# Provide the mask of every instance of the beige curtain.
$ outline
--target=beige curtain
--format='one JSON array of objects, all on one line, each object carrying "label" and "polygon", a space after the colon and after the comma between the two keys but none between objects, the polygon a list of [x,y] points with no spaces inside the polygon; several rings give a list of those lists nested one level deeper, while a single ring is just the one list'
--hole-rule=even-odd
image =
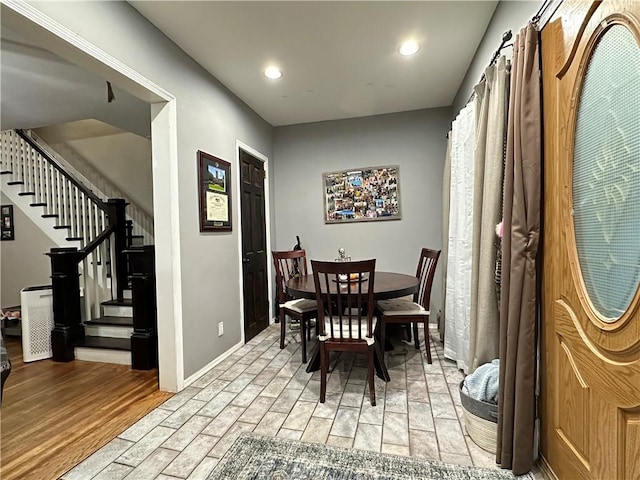
[{"label": "beige curtain", "polygon": [[532,467],[534,454],[535,390],[537,302],[536,289],[536,262],[540,231],[541,175],[541,119],[538,38],[538,31],[531,24],[521,30],[514,43],[514,50],[508,120],[507,149],[504,189],[504,227],[501,300],[500,309],[500,376],[497,451],[496,460],[504,468],[511,468],[516,475],[527,473]]},{"label": "beige curtain", "polygon": [[505,56],[501,56],[496,63],[486,68],[484,80],[474,88],[480,107],[477,119],[475,152],[473,218],[473,239],[472,256],[469,361],[470,372],[474,371],[477,367],[499,357],[499,316],[495,278],[495,268],[497,249],[496,225],[500,222],[502,214],[502,199],[504,139],[506,127],[507,97],[507,64]]},{"label": "beige curtain", "polygon": [[442,250],[440,258],[442,279],[442,306],[441,313],[438,324],[438,329],[441,342],[444,338],[446,315],[446,288],[447,266],[448,247],[449,235],[450,182],[451,168],[451,138],[452,132],[450,131],[447,136],[447,148],[443,176],[443,183],[442,202],[443,206],[442,219]]}]

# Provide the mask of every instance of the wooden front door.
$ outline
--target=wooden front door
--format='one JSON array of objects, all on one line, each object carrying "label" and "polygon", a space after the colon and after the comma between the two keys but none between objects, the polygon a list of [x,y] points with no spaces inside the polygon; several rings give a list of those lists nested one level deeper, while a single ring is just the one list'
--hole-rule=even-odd
[{"label": "wooden front door", "polygon": [[242,243],[244,324],[245,341],[250,340],[269,325],[269,313],[266,234],[264,183],[265,175],[263,162],[241,149],[239,153],[240,161]]},{"label": "wooden front door", "polygon": [[541,453],[559,479],[640,479],[640,249],[640,30],[640,2],[589,2],[572,0],[564,2],[542,32],[542,53],[545,161],[542,366],[541,371]]}]

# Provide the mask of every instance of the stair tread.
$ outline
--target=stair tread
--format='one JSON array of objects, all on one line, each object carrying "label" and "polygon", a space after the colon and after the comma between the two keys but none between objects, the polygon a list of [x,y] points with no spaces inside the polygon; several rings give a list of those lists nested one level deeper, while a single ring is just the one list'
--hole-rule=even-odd
[{"label": "stair tread", "polygon": [[75,343],[74,347],[83,347],[130,351],[131,349],[131,343],[130,339],[126,339],[110,337],[86,336],[83,339],[79,340]]},{"label": "stair tread", "polygon": [[44,214],[40,216],[43,218],[55,218],[59,216],[58,214]]},{"label": "stair tread", "polygon": [[5,171],[0,171],[0,175],[12,174],[14,172],[7,170],[3,170]]},{"label": "stair tread", "polygon": [[55,229],[69,229],[72,227],[65,225],[58,225],[53,227]]},{"label": "stair tread", "polygon": [[102,316],[91,320],[84,321],[85,325],[109,325],[114,326],[133,327],[133,317],[106,316]]},{"label": "stair tread", "polygon": [[32,195],[35,196],[35,192],[19,192],[18,195],[21,196],[28,196]]},{"label": "stair tread", "polygon": [[25,183],[22,181],[11,181],[6,183],[8,184],[6,185],[22,185]]},{"label": "stair tread", "polygon": [[132,299],[128,299],[126,298],[121,301],[115,299],[102,302],[101,305],[106,306],[133,306]]},{"label": "stair tread", "polygon": [[49,205],[45,202],[37,202],[33,203],[30,203],[30,206],[35,207],[41,206],[45,206]]}]

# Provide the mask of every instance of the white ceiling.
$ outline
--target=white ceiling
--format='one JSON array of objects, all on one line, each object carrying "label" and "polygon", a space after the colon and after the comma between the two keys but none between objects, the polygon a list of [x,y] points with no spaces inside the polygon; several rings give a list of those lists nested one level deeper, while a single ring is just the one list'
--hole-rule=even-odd
[{"label": "white ceiling", "polygon": [[[373,1],[352,2],[344,1],[227,2],[131,1],[132,5],[230,90],[274,126],[365,116],[451,105],[498,1],[399,2]],[[107,104],[105,80],[49,52],[46,47],[24,38],[3,23],[0,31],[2,43],[0,129],[34,128],[91,118],[143,136],[150,136],[150,110],[148,104],[125,92],[115,89],[116,101]],[[421,43],[421,50],[413,57],[401,57],[396,50],[399,44],[410,36]],[[273,62],[285,72],[279,81],[268,80],[261,72]]]},{"label": "white ceiling", "polygon": [[[372,115],[451,105],[494,11],[498,1],[425,1],[409,2],[387,1],[260,1],[256,2],[240,1],[129,1],[131,5],[268,122],[276,126]],[[421,50],[413,57],[401,57],[396,49],[406,38],[414,38],[421,43]],[[283,78],[273,81],[263,76],[262,71],[272,63],[283,70]]]},{"label": "white ceiling", "polygon": [[0,62],[1,85],[0,126],[2,130],[21,128],[27,129],[93,118],[143,136],[149,136],[151,119],[149,105],[124,91],[113,88],[116,100],[111,103],[107,103],[107,89],[105,80],[63,59],[7,27],[3,24],[0,33],[1,51]]}]

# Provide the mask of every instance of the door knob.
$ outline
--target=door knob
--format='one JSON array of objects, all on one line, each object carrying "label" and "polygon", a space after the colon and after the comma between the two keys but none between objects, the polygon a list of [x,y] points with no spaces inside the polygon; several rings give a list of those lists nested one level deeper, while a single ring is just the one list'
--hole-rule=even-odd
[{"label": "door knob", "polygon": [[244,263],[249,263],[249,259],[247,258],[243,258],[242,261]]}]

